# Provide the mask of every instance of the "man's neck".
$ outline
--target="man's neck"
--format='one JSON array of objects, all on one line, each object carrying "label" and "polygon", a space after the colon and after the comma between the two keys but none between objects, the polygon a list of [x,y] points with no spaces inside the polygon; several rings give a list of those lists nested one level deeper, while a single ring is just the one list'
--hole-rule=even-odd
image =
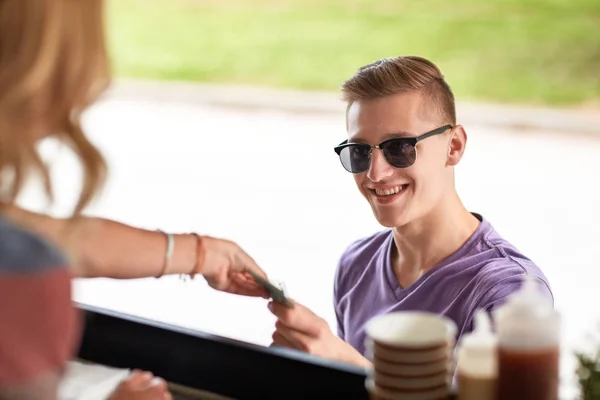
[{"label": "man's neck", "polygon": [[392,254],[392,267],[398,281],[402,287],[407,287],[415,281],[423,274],[462,247],[478,228],[480,221],[466,209],[455,192],[424,218],[413,222],[408,225],[393,229],[395,248]]}]

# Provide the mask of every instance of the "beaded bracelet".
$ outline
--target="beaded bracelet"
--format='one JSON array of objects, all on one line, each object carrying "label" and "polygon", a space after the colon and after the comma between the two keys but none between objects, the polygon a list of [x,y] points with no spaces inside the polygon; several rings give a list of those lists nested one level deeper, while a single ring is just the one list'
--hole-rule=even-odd
[{"label": "beaded bracelet", "polygon": [[188,277],[192,280],[194,279],[196,274],[201,274],[201,270],[203,266],[206,256],[203,237],[196,233],[191,233],[191,235],[195,236],[197,240],[196,247],[196,261],[194,265],[192,270],[187,274],[180,274],[180,279],[186,281]]}]

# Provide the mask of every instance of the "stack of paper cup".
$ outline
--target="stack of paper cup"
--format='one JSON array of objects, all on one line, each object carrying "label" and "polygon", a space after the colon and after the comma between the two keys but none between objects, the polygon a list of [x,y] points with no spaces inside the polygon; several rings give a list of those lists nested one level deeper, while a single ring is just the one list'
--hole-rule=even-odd
[{"label": "stack of paper cup", "polygon": [[454,370],[453,353],[457,329],[455,324],[449,319],[432,313],[412,312],[396,312],[373,318],[367,325],[366,352],[373,364],[366,383],[372,399],[383,400],[435,400],[448,398]]}]

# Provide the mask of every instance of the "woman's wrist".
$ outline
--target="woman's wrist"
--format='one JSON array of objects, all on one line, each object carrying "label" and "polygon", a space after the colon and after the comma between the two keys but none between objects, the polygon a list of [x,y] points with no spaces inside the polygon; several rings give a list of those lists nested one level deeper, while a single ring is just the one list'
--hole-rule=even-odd
[{"label": "woman's wrist", "polygon": [[162,263],[160,271],[155,276],[158,278],[165,275],[170,275],[174,274],[187,275],[193,278],[196,274],[203,275],[204,271],[206,254],[205,241],[207,237],[199,235],[195,233],[187,234],[170,234],[159,231],[163,237],[164,243]]},{"label": "woman's wrist", "polygon": [[[174,274],[190,274],[195,269],[197,262],[197,238],[192,234],[173,234],[174,248],[169,265],[169,269],[165,273],[169,275]],[[165,238],[165,245],[164,249],[165,251],[164,255],[166,255],[167,245],[167,241]],[[166,260],[163,257],[163,267]]]},{"label": "woman's wrist", "polygon": [[205,244],[207,237],[203,237],[196,233],[191,234],[196,238],[196,255],[195,259],[196,259],[194,267],[190,274],[191,278],[192,277],[197,274],[203,275],[204,271],[206,255],[206,249]]}]

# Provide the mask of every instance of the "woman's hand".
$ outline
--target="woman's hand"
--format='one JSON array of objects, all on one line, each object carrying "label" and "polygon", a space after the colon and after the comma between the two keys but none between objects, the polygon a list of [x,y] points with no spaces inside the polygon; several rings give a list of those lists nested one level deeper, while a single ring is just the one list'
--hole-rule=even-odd
[{"label": "woman's hand", "polygon": [[113,391],[108,400],[171,400],[172,397],[167,388],[167,385],[165,381],[159,378],[155,378],[151,373],[139,371],[136,370]]},{"label": "woman's hand", "polygon": [[211,287],[218,290],[234,294],[268,298],[269,296],[265,289],[258,285],[248,271],[252,271],[258,275],[266,278],[266,275],[249,255],[236,244],[232,241],[203,236],[200,240],[202,241],[201,245],[203,250],[199,256],[203,259],[199,261],[200,267],[198,272],[201,273]]}]

